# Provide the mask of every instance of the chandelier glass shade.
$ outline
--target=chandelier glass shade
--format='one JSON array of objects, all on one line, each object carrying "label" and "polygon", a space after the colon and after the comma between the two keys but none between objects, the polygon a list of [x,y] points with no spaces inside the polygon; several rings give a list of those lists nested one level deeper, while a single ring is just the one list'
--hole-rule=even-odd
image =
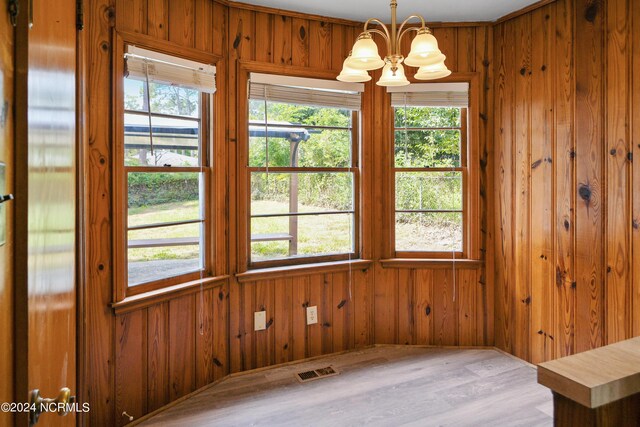
[{"label": "chandelier glass shade", "polygon": [[443,61],[430,65],[424,66],[419,68],[417,73],[415,74],[415,78],[421,80],[432,80],[441,78],[449,76],[452,73],[447,68]]},{"label": "chandelier glass shade", "polygon": [[343,63],[343,67],[341,73],[337,76],[337,80],[345,82],[365,82],[371,80],[372,78],[366,70],[361,70],[353,68],[349,66],[349,61],[351,57],[351,52]]},{"label": "chandelier glass shade", "polygon": [[[344,62],[342,71],[337,79],[343,81],[369,81],[364,76],[369,71],[383,68],[382,75],[377,84],[383,86],[402,86],[410,84],[405,75],[403,64],[419,68],[414,77],[419,80],[431,80],[445,77],[451,74],[444,62],[446,58],[439,49],[437,40],[426,25],[423,17],[419,15],[412,15],[402,22],[398,28],[396,23],[397,13],[397,0],[391,0],[391,28],[387,27],[381,20],[374,18],[367,20],[364,26],[364,30],[358,37],[348,57]],[[418,32],[412,41],[410,51],[405,59],[400,50],[402,38],[410,32]],[[380,35],[386,43],[387,53],[383,60],[380,56],[377,45],[373,39],[372,34]],[[419,19],[421,26],[417,27],[405,27],[414,18]],[[368,28],[372,23],[377,24],[380,28]],[[348,79],[362,79],[360,80],[346,80]]]}]

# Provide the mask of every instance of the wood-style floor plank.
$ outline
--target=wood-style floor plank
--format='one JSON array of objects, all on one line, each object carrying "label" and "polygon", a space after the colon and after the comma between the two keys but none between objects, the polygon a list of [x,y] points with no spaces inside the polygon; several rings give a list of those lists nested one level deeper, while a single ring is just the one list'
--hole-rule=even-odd
[{"label": "wood-style floor plank", "polygon": [[[553,422],[548,410],[552,400],[551,391],[537,384],[535,367],[493,349],[462,349],[427,347],[380,346],[373,348],[326,356],[231,377],[171,407],[140,424],[144,426],[164,426],[291,425],[418,425],[422,426],[467,425],[495,425],[551,426]],[[340,371],[339,375],[302,384],[295,379],[295,373],[329,365]]]}]

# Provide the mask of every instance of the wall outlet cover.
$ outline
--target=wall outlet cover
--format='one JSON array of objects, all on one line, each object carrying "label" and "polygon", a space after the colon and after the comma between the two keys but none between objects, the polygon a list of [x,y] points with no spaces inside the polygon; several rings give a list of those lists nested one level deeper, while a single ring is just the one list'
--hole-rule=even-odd
[{"label": "wall outlet cover", "polygon": [[307,307],[306,311],[307,317],[307,325],[318,324],[317,306],[310,306],[312,307]]},{"label": "wall outlet cover", "polygon": [[254,312],[254,329],[255,331],[264,330],[266,329],[266,311],[262,311],[258,312]]}]

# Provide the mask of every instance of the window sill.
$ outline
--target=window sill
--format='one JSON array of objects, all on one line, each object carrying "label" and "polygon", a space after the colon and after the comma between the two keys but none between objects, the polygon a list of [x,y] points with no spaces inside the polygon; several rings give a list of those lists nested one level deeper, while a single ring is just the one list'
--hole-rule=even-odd
[{"label": "window sill", "polygon": [[198,292],[201,288],[206,290],[218,286],[229,278],[228,274],[223,276],[211,277],[197,280],[135,295],[124,298],[122,301],[111,303],[111,307],[116,315],[122,314],[150,306],[182,296]]},{"label": "window sill", "polygon": [[371,267],[372,260],[359,260],[331,262],[268,268],[251,270],[243,273],[236,274],[236,278],[240,283],[284,277],[289,277],[332,272],[337,272],[353,270],[365,270]]},{"label": "window sill", "polygon": [[443,269],[449,269],[455,264],[456,267],[467,269],[478,269],[484,266],[484,260],[460,259],[434,259],[392,258],[380,260],[380,262],[383,268],[420,268]]}]

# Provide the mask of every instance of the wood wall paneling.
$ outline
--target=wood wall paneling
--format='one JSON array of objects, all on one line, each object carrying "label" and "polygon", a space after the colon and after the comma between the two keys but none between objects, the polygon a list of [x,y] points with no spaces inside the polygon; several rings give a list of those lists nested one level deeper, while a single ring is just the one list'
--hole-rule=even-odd
[{"label": "wood wall paneling", "polygon": [[[0,385],[0,401],[5,402],[15,401],[13,378],[15,370],[14,349],[14,275],[13,271],[14,255],[14,233],[12,224],[14,220],[14,207],[12,202],[6,202],[3,208],[4,214],[0,217],[0,221],[5,221],[5,228],[4,243],[0,248],[0,305],[0,346],[5,349],[0,359],[0,375],[5,379]],[[4,188],[0,190],[5,192],[0,195],[14,194],[14,124],[14,56],[15,37],[13,28],[10,24],[8,9],[3,7],[0,11],[0,21],[2,25],[0,32],[0,119],[0,160],[5,166]],[[9,425],[16,423],[11,412],[2,412],[0,416],[0,424]]]},{"label": "wood wall paneling", "polygon": [[[137,419],[147,413],[147,374],[146,370],[147,364],[147,318],[145,310],[138,310],[119,317],[116,322],[116,358],[115,362],[117,367],[115,384],[116,388],[115,392],[116,400],[115,407],[117,415],[126,412]],[[124,425],[129,421],[123,416],[116,416],[117,425]]]},{"label": "wood wall paneling", "polygon": [[414,313],[416,341],[416,345],[428,345],[433,344],[434,340],[433,315],[433,270],[424,269],[416,270],[415,277],[415,284],[414,288],[415,296]]},{"label": "wood wall paneling", "polygon": [[603,19],[604,13],[599,4],[591,1],[577,0],[574,5],[575,27],[574,31],[575,45],[574,50],[576,81],[576,109],[575,124],[577,192],[579,197],[576,204],[576,292],[577,296],[576,311],[576,351],[583,351],[603,344],[604,313],[603,286],[603,245],[596,242],[604,242],[603,226],[604,222],[604,184],[603,165],[604,157],[603,76],[604,72]]},{"label": "wood wall paneling", "polygon": [[147,315],[147,407],[148,411],[153,411],[161,407],[170,401],[169,392],[169,334],[169,303],[167,302],[147,308]]},{"label": "wood wall paneling", "polygon": [[191,392],[195,389],[195,354],[194,347],[196,330],[195,313],[195,295],[188,295],[169,302],[169,377],[170,387],[169,392],[170,400],[174,400]]},{"label": "wood wall paneling", "polygon": [[630,128],[629,124],[631,105],[629,101],[630,73],[630,20],[630,2],[617,0],[606,3],[606,56],[605,93],[606,131],[605,135],[606,151],[606,231],[605,262],[606,266],[605,283],[605,331],[607,344],[630,338],[631,280],[629,269],[630,253],[630,186],[629,175],[631,163],[628,156],[630,152]]},{"label": "wood wall paneling", "polygon": [[[632,228],[632,245],[631,249],[632,259],[631,271],[632,277],[632,291],[631,306],[632,312],[637,313],[640,309],[640,195],[638,190],[640,186],[640,162],[636,160],[632,165],[632,188],[637,190],[631,192],[632,198],[631,224]],[[640,159],[640,78],[637,72],[631,74],[631,146],[632,158]],[[631,31],[631,70],[640,70],[640,7],[634,4],[631,13],[632,18]],[[640,336],[640,314],[632,317],[632,336]]]},{"label": "wood wall paneling", "polygon": [[555,210],[555,287],[556,291],[553,310],[555,315],[555,355],[567,355],[575,353],[575,312],[576,308],[575,265],[575,255],[576,219],[574,207],[576,203],[575,133],[574,125],[575,111],[575,77],[573,55],[574,42],[573,37],[573,0],[556,3],[555,56],[550,59],[555,61],[555,67],[551,71],[554,75],[554,82],[556,90],[555,113],[555,152],[553,157],[555,166],[555,199],[557,203]]},{"label": "wood wall paneling", "polygon": [[[638,334],[638,264],[636,256],[638,220],[637,197],[639,181],[632,154],[638,149],[637,72],[640,66],[637,41],[639,6],[625,0],[613,0],[605,3],[592,0],[560,0],[501,23],[495,27],[496,68],[499,74],[494,85],[496,101],[496,163],[494,185],[498,191],[494,223],[496,236],[495,252],[496,308],[496,342],[502,348],[535,363],[612,343]],[[515,307],[516,333],[511,332],[511,307]],[[519,49],[515,52],[508,46],[514,31]],[[521,304],[529,295],[531,308],[528,314]],[[509,277],[515,275],[516,293],[512,293]],[[526,176],[526,152],[530,158],[530,177]],[[511,93],[510,76],[515,76],[515,94]],[[531,62],[524,59],[529,44],[531,48]],[[504,154],[515,150],[512,164]],[[526,90],[525,79],[530,79],[531,90]],[[512,141],[508,135],[514,128],[516,138]],[[522,325],[531,329],[527,335],[522,329]],[[532,278],[528,290],[526,277]],[[516,115],[508,112],[512,105]]]},{"label": "wood wall paneling", "polygon": [[494,254],[495,323],[495,341],[497,346],[510,352],[514,352],[514,314],[515,298],[514,277],[513,218],[511,214],[513,195],[513,138],[514,134],[513,101],[515,74],[514,55],[514,43],[503,43],[503,40],[513,40],[515,36],[515,25],[513,21],[507,21],[495,29],[495,53],[494,66],[496,70],[495,95],[495,142],[494,153],[495,161],[494,186],[496,190],[494,228],[495,239]]},{"label": "wood wall paneling", "polygon": [[519,19],[520,23],[516,28],[516,37],[514,41],[516,48],[515,64],[517,68],[515,83],[514,108],[514,167],[513,174],[514,186],[513,205],[515,238],[513,247],[514,253],[515,289],[515,327],[514,344],[517,356],[526,360],[530,360],[531,296],[530,219],[531,187],[530,183],[531,161],[531,77],[532,73],[531,64],[531,15],[525,15]]},{"label": "wood wall paneling", "polygon": [[92,425],[116,425],[115,410],[115,372],[113,362],[115,355],[115,320],[108,306],[111,302],[112,292],[112,270],[110,228],[111,175],[110,170],[111,125],[109,120],[104,120],[105,112],[111,111],[111,30],[115,24],[115,3],[111,0],[91,0],[86,3],[85,14],[88,33],[85,57],[88,64],[86,91],[86,105],[91,105],[86,114],[88,138],[85,142],[84,159],[85,188],[86,194],[84,210],[86,216],[84,220],[86,255],[85,299],[86,339],[85,357],[87,361],[86,395],[90,402],[92,411],[88,414],[88,423]]},{"label": "wood wall paneling", "polygon": [[531,92],[530,189],[530,215],[531,239],[530,243],[531,275],[531,324],[530,328],[531,338],[531,360],[536,363],[552,358],[554,347],[551,343],[554,334],[552,318],[555,294],[553,290],[554,276],[554,226],[554,212],[553,203],[554,173],[553,164],[555,137],[553,133],[554,119],[552,89],[552,80],[553,70],[549,67],[552,49],[551,43],[555,32],[555,4],[546,7],[537,9],[532,13],[531,26],[539,31],[532,31],[531,44],[531,86],[536,89]]}]

